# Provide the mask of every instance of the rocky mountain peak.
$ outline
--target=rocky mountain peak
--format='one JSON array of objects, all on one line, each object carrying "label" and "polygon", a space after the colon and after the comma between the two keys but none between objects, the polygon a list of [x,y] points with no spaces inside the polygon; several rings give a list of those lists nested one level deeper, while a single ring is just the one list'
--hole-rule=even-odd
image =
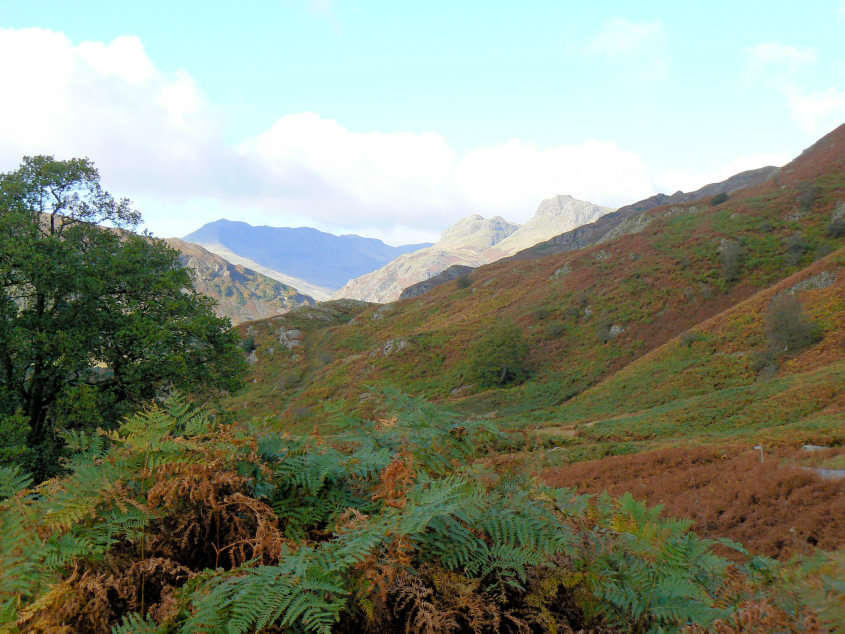
[{"label": "rocky mountain peak", "polygon": [[519,228],[519,224],[511,223],[499,216],[486,219],[476,213],[462,219],[444,231],[438,244],[447,243],[451,244],[460,243],[461,245],[484,249],[494,245],[506,238]]}]

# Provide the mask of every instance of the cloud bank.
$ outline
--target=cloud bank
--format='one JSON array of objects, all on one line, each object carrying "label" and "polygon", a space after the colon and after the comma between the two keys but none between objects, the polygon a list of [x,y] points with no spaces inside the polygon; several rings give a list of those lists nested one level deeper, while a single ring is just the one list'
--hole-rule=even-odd
[{"label": "cloud bank", "polygon": [[[604,205],[619,206],[650,195],[657,190],[641,156],[606,140],[591,139],[577,145],[537,146],[515,139],[458,155],[443,136],[433,133],[351,131],[338,122],[310,112],[282,116],[264,132],[233,147],[224,142],[225,118],[208,100],[187,71],[163,72],[148,56],[139,37],[121,36],[110,42],[71,42],[65,35],[45,29],[0,30],[0,58],[17,61],[0,68],[0,171],[15,169],[23,155],[46,153],[62,158],[85,155],[97,163],[108,190],[137,200],[149,227],[158,235],[182,235],[219,216],[274,225],[306,224],[333,232],[356,232],[397,242],[435,239],[444,228],[469,213],[500,215],[520,223],[530,218],[541,199],[563,193]],[[591,41],[591,54],[619,60],[640,54],[651,60],[663,38],[661,24],[638,24],[613,20]],[[840,108],[841,94],[794,94],[794,106],[811,124]],[[699,175],[662,174],[657,184],[700,186]],[[775,58],[791,55],[768,52]]]}]

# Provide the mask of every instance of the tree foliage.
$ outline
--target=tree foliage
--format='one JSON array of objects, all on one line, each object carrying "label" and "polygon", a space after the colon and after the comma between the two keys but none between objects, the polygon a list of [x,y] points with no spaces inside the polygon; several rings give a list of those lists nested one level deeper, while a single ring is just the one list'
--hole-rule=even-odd
[{"label": "tree foliage", "polygon": [[179,263],[178,253],[160,240],[126,231],[137,227],[141,218],[126,199],[116,200],[101,188],[98,171],[88,159],[55,160],[49,156],[25,157],[19,169],[0,175],[0,431],[26,421],[28,461],[38,479],[55,472],[63,429],[113,423],[126,412],[174,388],[191,390],[236,387],[241,374],[237,340],[228,330],[228,322],[213,315],[210,301],[194,292],[189,274]]},{"label": "tree foliage", "polygon": [[790,294],[780,294],[773,299],[766,313],[766,332],[771,348],[779,354],[793,354],[820,340],[823,335],[823,331],[819,325],[807,317],[799,300]]},{"label": "tree foliage", "polygon": [[485,334],[471,344],[468,355],[466,377],[482,387],[498,387],[511,382],[518,382],[526,378],[529,344],[520,328],[513,321],[502,321],[494,326]]}]

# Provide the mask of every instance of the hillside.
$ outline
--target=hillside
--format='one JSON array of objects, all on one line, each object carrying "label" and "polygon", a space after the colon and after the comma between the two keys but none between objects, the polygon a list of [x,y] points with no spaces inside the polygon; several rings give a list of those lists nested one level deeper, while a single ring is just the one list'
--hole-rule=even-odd
[{"label": "hillside", "polygon": [[492,262],[573,228],[593,221],[613,210],[567,196],[559,195],[541,202],[532,218],[521,226],[497,217],[486,219],[476,214],[463,219],[445,231],[435,245],[399,258],[378,270],[349,282],[335,296],[382,303],[393,301],[399,298],[405,288],[433,278],[446,269],[454,266],[475,267]]},{"label": "hillside", "polygon": [[514,257],[521,259],[532,259],[586,247],[614,237],[614,230],[618,235],[620,226],[629,221],[635,223],[637,217],[652,209],[662,206],[676,205],[709,199],[717,195],[729,195],[741,189],[767,182],[778,173],[779,168],[770,166],[742,172],[718,183],[709,184],[692,192],[677,192],[671,195],[659,194],[622,207],[615,211],[604,215],[597,220],[538,243],[517,253]]},{"label": "hillside", "polygon": [[[733,192],[728,200],[712,206],[710,199],[649,209],[628,231],[599,245],[537,259],[528,264],[519,259],[486,265],[470,275],[468,287],[447,283],[424,295],[366,311],[349,324],[304,334],[309,356],[294,363],[279,358],[255,368],[262,375],[308,376],[304,382],[291,378],[291,389],[279,391],[261,381],[247,391],[248,408],[256,413],[281,413],[282,421],[311,416],[327,398],[359,398],[362,384],[393,384],[411,393],[449,403],[465,412],[490,413],[516,421],[545,420],[563,404],[680,334],[799,271],[842,243],[827,233],[831,218],[845,198],[845,128],[839,128],[776,174],[771,180]],[[531,377],[525,383],[502,390],[478,390],[462,379],[471,342],[503,318],[515,321],[531,344]],[[268,342],[285,322],[253,324],[258,340]]]},{"label": "hillside", "polygon": [[310,296],[299,293],[296,289],[239,264],[233,264],[197,245],[178,239],[168,239],[167,243],[181,252],[180,259],[182,264],[193,272],[194,286],[198,292],[214,299],[217,303],[214,310],[218,315],[228,317],[234,324],[277,315],[302,304],[313,304],[315,300]]},{"label": "hillside", "polygon": [[182,239],[204,246],[208,245],[222,254],[221,246],[239,256],[255,262],[262,266],[290,277],[301,279],[314,286],[335,290],[340,288],[349,280],[375,270],[401,255],[415,251],[428,245],[422,244],[394,247],[375,239],[352,235],[338,236],[307,227],[293,228],[260,226],[256,227],[243,222],[236,222],[223,219],[205,225]]}]

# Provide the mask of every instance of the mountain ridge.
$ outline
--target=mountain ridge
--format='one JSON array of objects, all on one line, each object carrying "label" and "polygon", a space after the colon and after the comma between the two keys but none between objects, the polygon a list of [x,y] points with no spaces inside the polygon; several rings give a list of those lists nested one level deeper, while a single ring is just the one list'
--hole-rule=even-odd
[{"label": "mountain ridge", "polygon": [[492,262],[568,228],[592,220],[613,210],[565,195],[559,195],[541,201],[532,218],[522,225],[511,223],[498,216],[486,219],[476,213],[463,218],[444,231],[438,243],[410,254],[401,256],[378,270],[350,281],[333,296],[337,298],[346,297],[366,301],[384,303],[399,299],[405,288],[434,277],[451,266],[466,266],[475,267]]},{"label": "mountain ridge", "polygon": [[278,273],[303,280],[314,286],[336,290],[343,286],[347,281],[376,269],[402,254],[412,252],[429,244],[427,243],[394,247],[374,238],[365,238],[351,233],[338,236],[308,227],[270,227],[266,225],[256,227],[244,222],[221,219],[207,224],[181,238],[187,241],[202,245],[222,245],[239,256],[247,258]]}]

